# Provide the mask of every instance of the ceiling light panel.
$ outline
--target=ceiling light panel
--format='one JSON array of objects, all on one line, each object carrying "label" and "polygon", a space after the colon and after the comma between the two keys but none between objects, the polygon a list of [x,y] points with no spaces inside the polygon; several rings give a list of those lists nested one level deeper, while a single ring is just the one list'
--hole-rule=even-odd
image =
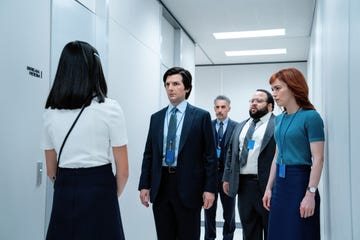
[{"label": "ceiling light panel", "polygon": [[278,49],[271,49],[253,50],[234,51],[225,51],[225,55],[230,57],[237,56],[247,56],[266,55],[271,55],[282,54],[286,54],[288,49],[282,48]]},{"label": "ceiling light panel", "polygon": [[229,39],[248,38],[264,37],[279,36],[284,36],[286,33],[285,29],[270,29],[268,30],[263,30],[249,31],[231,32],[227,32],[213,33],[214,37],[217,39]]}]

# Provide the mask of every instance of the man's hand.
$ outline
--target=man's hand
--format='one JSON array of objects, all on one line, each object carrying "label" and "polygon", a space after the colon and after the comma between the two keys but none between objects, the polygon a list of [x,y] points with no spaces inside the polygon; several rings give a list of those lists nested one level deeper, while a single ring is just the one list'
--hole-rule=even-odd
[{"label": "man's hand", "polygon": [[142,189],[140,192],[140,198],[141,202],[145,207],[149,207],[150,191],[151,190],[146,189]]},{"label": "man's hand", "polygon": [[215,194],[213,193],[208,192],[204,192],[203,195],[203,207],[204,209],[208,209],[211,208],[215,199]]},{"label": "man's hand", "polygon": [[225,194],[229,196],[229,182],[223,182],[223,190],[225,193]]}]

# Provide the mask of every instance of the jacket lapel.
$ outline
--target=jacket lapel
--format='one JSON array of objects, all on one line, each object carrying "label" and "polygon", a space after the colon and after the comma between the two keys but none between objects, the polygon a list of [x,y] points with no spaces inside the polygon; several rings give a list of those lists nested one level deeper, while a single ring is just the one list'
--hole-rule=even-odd
[{"label": "jacket lapel", "polygon": [[178,154],[180,153],[186,141],[186,140],[190,133],[191,127],[193,123],[193,121],[195,114],[194,109],[188,102],[187,107],[185,113],[185,117],[184,117],[182,129],[180,139]]},{"label": "jacket lapel", "polygon": [[164,107],[166,108],[163,108],[158,116],[159,116],[158,119],[155,120],[157,124],[157,128],[159,129],[157,138],[158,138],[157,144],[158,143],[159,152],[163,154],[164,135],[164,125],[166,112],[168,107]]},{"label": "jacket lapel", "polygon": [[260,154],[267,145],[274,133],[274,127],[275,123],[274,121],[275,115],[273,114],[271,114],[267,127],[265,131],[264,136],[260,150]]},{"label": "jacket lapel", "polygon": [[[231,141],[233,145],[232,147],[233,149],[233,156],[234,164],[238,165],[240,161],[239,156],[240,150],[239,146],[240,142],[240,134],[244,126],[248,120],[246,120],[238,124],[234,130],[233,134],[231,134],[235,137]],[[236,169],[241,169],[237,167],[236,167]]]},{"label": "jacket lapel", "polygon": [[212,127],[214,138],[215,144],[217,144],[217,139],[216,124],[216,119],[212,121]]},{"label": "jacket lapel", "polygon": [[230,134],[233,130],[236,124],[231,120],[229,118],[228,124],[226,129],[226,133],[225,138],[224,146],[227,146],[229,141],[230,141],[231,137],[232,134]]}]

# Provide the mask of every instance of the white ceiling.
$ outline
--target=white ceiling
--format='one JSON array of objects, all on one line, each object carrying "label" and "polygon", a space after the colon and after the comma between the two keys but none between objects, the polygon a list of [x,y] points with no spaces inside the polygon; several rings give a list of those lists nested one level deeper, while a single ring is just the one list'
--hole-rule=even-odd
[{"label": "white ceiling", "polygon": [[[316,0],[160,0],[187,32],[196,43],[196,65],[213,64],[225,64],[248,63],[302,61],[306,61],[308,56],[308,50]],[[286,32],[286,36],[260,38],[217,40],[211,35],[215,32],[224,32],[257,30],[276,29],[279,28],[285,28]],[[287,54],[281,55],[248,56],[236,57],[227,57],[223,51],[253,50],[258,49],[273,49],[276,48],[287,48]]]}]

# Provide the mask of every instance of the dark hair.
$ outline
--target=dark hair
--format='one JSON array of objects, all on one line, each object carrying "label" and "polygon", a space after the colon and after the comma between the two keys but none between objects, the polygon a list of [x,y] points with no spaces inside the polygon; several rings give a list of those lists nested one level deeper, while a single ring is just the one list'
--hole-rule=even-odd
[{"label": "dark hair", "polygon": [[168,76],[179,74],[182,76],[182,81],[184,85],[185,89],[190,91],[186,93],[185,98],[186,100],[189,97],[192,89],[192,77],[189,71],[181,67],[174,67],[169,69],[165,72],[165,73],[163,77],[163,82],[165,87],[166,80]]},{"label": "dark hair", "polygon": [[216,101],[219,100],[225,100],[229,106],[231,103],[231,101],[227,96],[223,95],[218,95],[214,100],[214,104],[216,104]]},{"label": "dark hair", "polygon": [[283,69],[274,74],[270,77],[269,82],[271,84],[277,79],[285,83],[293,94],[295,98],[296,102],[299,106],[301,108],[306,110],[307,109],[315,109],[308,98],[308,92],[309,92],[307,84],[305,79],[303,75],[300,71],[295,68],[290,68],[286,69]]},{"label": "dark hair", "polygon": [[269,105],[269,103],[272,104],[272,110],[274,110],[274,101],[273,97],[270,93],[270,92],[264,89],[257,89],[256,91],[264,92],[267,96],[267,100],[266,100]]},{"label": "dark hair", "polygon": [[57,70],[53,84],[46,102],[45,108],[68,109],[76,109],[80,108],[84,105],[86,106],[90,105],[92,98],[96,96],[99,103],[104,102],[107,94],[107,87],[100,60],[97,50],[88,43],[80,41],[73,41],[66,44],[61,54]]}]

